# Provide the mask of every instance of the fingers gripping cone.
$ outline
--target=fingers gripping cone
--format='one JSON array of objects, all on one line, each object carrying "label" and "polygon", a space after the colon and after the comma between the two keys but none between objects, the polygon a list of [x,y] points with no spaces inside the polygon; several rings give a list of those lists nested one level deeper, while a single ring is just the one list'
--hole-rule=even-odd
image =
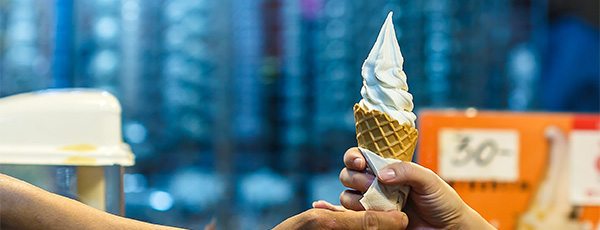
[{"label": "fingers gripping cone", "polygon": [[365,148],[385,158],[391,158],[403,161],[412,161],[418,135],[418,130],[404,123],[400,125],[397,120],[393,119],[388,115],[376,110],[367,111],[367,109],[355,103],[354,108],[356,135],[359,147]]}]

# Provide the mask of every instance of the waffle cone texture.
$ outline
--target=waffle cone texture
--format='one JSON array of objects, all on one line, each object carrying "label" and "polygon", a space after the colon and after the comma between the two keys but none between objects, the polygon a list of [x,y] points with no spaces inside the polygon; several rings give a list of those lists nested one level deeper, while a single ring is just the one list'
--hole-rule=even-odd
[{"label": "waffle cone texture", "polygon": [[363,107],[358,104],[354,104],[354,111],[356,131],[356,136],[359,147],[365,148],[385,158],[392,158],[404,161],[411,161],[413,157],[414,152],[418,135],[418,130],[405,123],[401,124],[396,120],[391,118],[388,114],[385,114],[377,110],[368,111],[368,109]]}]

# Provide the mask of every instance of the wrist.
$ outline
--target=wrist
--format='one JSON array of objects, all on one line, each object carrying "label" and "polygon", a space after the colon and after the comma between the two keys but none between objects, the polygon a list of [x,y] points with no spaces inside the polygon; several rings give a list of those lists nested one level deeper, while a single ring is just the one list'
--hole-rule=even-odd
[{"label": "wrist", "polygon": [[496,228],[492,226],[489,222],[473,209],[465,203],[465,209],[464,214],[466,215],[461,215],[461,217],[459,221],[459,226],[463,226],[459,229],[471,229],[475,230],[484,229],[496,230]]}]

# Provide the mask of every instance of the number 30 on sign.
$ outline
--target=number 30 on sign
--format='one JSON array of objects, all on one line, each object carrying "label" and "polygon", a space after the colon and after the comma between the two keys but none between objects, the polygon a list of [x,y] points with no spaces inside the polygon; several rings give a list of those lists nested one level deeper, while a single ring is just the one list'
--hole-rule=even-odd
[{"label": "number 30 on sign", "polygon": [[497,129],[457,129],[445,128],[440,130],[438,138],[439,144],[439,170],[440,174],[445,180],[454,181],[493,181],[512,182],[517,181],[519,173],[519,134],[517,130]]}]

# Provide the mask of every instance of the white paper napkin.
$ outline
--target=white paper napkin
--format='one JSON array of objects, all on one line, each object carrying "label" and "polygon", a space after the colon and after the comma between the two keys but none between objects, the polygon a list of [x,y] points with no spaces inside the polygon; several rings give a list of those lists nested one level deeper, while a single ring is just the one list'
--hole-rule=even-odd
[{"label": "white paper napkin", "polygon": [[[380,211],[401,210],[406,201],[410,187],[406,185],[389,185],[378,182],[377,177],[373,183],[363,195],[363,198],[359,201],[366,210],[376,210]],[[369,150],[364,148],[359,148],[366,160],[368,165],[368,169],[375,175],[378,175],[379,170],[393,163],[402,162],[399,160],[381,157]]]}]

